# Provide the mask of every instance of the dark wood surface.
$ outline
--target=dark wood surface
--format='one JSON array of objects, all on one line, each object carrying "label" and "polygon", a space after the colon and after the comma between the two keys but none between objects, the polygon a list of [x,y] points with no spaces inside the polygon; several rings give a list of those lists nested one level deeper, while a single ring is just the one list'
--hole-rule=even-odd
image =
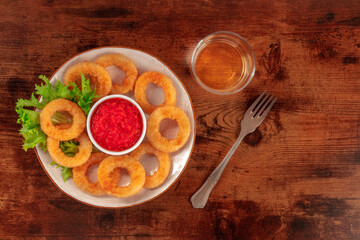
[{"label": "dark wood surface", "polygon": [[[0,155],[0,239],[239,239],[360,239],[360,1],[305,0],[301,1],[154,1],[123,1],[115,4],[102,1],[50,1],[0,1],[0,94],[2,98],[0,105]],[[196,116],[196,143],[187,167],[178,181],[162,196],[145,204],[125,209],[100,209],[77,202],[60,191],[45,174],[33,150],[22,151],[22,138],[18,133],[20,127],[16,122],[15,103],[18,98],[29,98],[40,73],[49,76],[73,55],[92,48],[111,45],[124,46],[142,50],[156,56],[169,65],[184,83],[192,99]],[[245,37],[255,50],[257,67],[255,77],[244,91],[230,96],[216,96],[202,90],[193,80],[189,68],[191,54],[197,42],[206,35],[219,30],[233,31]],[[240,145],[210,197],[205,209],[193,209],[189,199],[229,150],[240,130],[240,119],[251,102],[266,88],[279,98],[276,105],[262,125]]]}]

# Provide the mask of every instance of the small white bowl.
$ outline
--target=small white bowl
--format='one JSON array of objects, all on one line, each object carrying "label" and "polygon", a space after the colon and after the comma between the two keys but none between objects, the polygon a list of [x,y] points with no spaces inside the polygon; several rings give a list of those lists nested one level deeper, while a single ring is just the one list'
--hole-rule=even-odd
[{"label": "small white bowl", "polygon": [[[135,101],[129,97],[123,95],[115,94],[114,95],[110,95],[102,98],[95,103],[92,107],[88,115],[87,120],[87,132],[90,139],[95,146],[97,148],[101,151],[107,154],[112,155],[123,155],[129,153],[134,150],[140,145],[143,140],[145,136],[146,132],[147,123],[145,115],[143,111],[136,101]],[[105,101],[114,98],[120,98],[126,100],[134,105],[139,111],[141,115],[142,119],[143,126],[142,133],[140,137],[136,143],[130,148],[122,151],[114,151],[108,150],[100,146],[95,140],[92,135],[90,125],[92,116],[97,107],[98,106]]]}]

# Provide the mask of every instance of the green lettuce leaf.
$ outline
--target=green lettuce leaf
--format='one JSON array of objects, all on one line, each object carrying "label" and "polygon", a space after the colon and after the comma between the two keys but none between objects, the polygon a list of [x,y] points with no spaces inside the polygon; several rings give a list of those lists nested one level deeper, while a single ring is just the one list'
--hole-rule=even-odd
[{"label": "green lettuce leaf", "polygon": [[81,82],[82,86],[81,90],[79,89],[75,83],[70,83],[73,88],[74,95],[73,100],[75,102],[80,106],[86,115],[88,115],[89,111],[90,111],[93,98],[98,97],[95,93],[96,88],[92,89],[90,80],[86,79],[84,75],[81,72]]},{"label": "green lettuce leaf", "polygon": [[[35,85],[35,94],[39,95],[43,98],[41,103],[35,96],[33,92],[29,100],[22,99],[18,99],[15,110],[19,117],[17,123],[21,124],[22,126],[20,133],[24,138],[24,142],[23,147],[25,151],[30,148],[34,148],[38,143],[45,152],[46,150],[46,141],[47,137],[45,133],[41,130],[40,125],[39,112],[32,110],[26,109],[23,107],[42,109],[51,101],[60,98],[66,99],[77,103],[83,110],[86,115],[89,113],[93,98],[96,97],[95,90],[91,88],[90,80],[85,78],[83,74],[81,74],[81,84],[82,82],[81,90],[74,84],[72,85],[72,89],[66,86],[59,81],[53,86],[48,78],[42,74],[38,77],[44,82],[39,85]],[[71,122],[68,118],[60,113],[58,112],[51,117],[54,124],[67,123]]]},{"label": "green lettuce leaf", "polygon": [[16,104],[16,108],[25,107],[33,107],[41,109],[45,106],[44,104],[39,102],[38,100],[34,95],[34,93],[32,93],[31,98],[29,100],[19,99]]},{"label": "green lettuce leaf", "polygon": [[47,135],[41,130],[40,125],[40,113],[32,110],[25,109],[22,107],[18,107],[17,106],[16,111],[19,116],[17,123],[19,123],[23,126],[20,130],[20,134],[24,137],[24,141],[23,148],[26,152],[29,148],[33,148],[38,144],[40,144],[40,146],[45,152],[46,150],[46,145]]},{"label": "green lettuce leaf", "polygon": [[79,142],[72,140],[68,140],[70,141],[61,141],[60,144],[60,148],[64,154],[70,157],[74,157],[79,151],[78,146],[79,146]]},{"label": "green lettuce leaf", "polygon": [[[30,99],[18,99],[15,110],[19,117],[18,118],[17,123],[22,125],[20,132],[24,139],[23,148],[26,152],[29,148],[33,148],[38,144],[45,152],[47,148],[46,144],[47,140],[47,135],[41,130],[40,123],[40,113],[35,109],[43,109],[50,101],[61,98],[72,101],[78,104],[82,109],[86,115],[89,113],[93,98],[97,97],[95,94],[95,89],[91,88],[90,80],[85,78],[86,77],[81,73],[81,88],[80,88],[72,82],[72,87],[66,86],[59,81],[53,86],[48,78],[42,74],[38,77],[44,82],[39,85],[35,85],[35,92],[32,93]],[[78,149],[79,143],[73,140],[60,142],[60,149],[68,156],[73,157],[79,151]],[[52,122],[55,124],[67,123],[72,122],[66,114],[57,111],[52,117]],[[55,165],[62,169],[62,177],[64,182],[70,177],[72,177],[72,169],[57,164],[53,161],[50,165]],[[41,103],[35,96],[35,94],[41,96]],[[23,107],[36,108],[32,110]]]},{"label": "green lettuce leaf", "polygon": [[35,93],[38,95],[42,96],[42,101],[44,105],[57,98],[53,89],[53,87],[47,77],[43,75],[40,75],[39,78],[45,82],[45,84],[41,83],[41,85],[36,85],[35,83]]},{"label": "green lettuce leaf", "polygon": [[55,165],[57,168],[61,168],[62,176],[64,182],[66,182],[67,179],[71,177],[72,177],[72,170],[73,169],[69,168],[59,165],[53,161],[49,164],[51,165]]},{"label": "green lettuce leaf", "polygon": [[[60,148],[64,153],[66,155],[70,157],[74,157],[77,152],[79,152],[78,148],[79,144],[79,142],[72,140],[68,141],[61,141],[60,144]],[[53,161],[49,164],[54,165],[58,168],[61,168],[62,176],[64,183],[68,178],[72,177],[72,169],[70,168],[65,167],[58,164]]]}]

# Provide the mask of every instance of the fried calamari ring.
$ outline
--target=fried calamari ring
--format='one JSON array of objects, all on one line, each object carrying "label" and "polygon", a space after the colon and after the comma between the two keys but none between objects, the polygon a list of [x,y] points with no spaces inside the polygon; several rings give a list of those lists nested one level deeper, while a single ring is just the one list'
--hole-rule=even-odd
[{"label": "fried calamari ring", "polygon": [[169,154],[164,152],[161,152],[152,147],[151,144],[147,143],[142,143],[141,145],[132,152],[131,151],[130,156],[139,161],[141,157],[145,154],[154,154],[158,160],[159,164],[159,166],[156,172],[155,171],[153,175],[148,175],[146,176],[146,180],[144,186],[146,188],[154,188],[160,185],[164,182],[167,177],[169,173],[171,164]]},{"label": "fried calamari ring", "polygon": [[[104,159],[109,156],[110,155],[108,155],[104,153],[92,153],[88,160],[83,165],[76,167],[72,169],[74,183],[78,186],[81,190],[96,196],[106,194],[106,193],[101,187],[99,183],[100,182],[91,182],[89,178],[86,174],[90,166],[98,164]],[[114,170],[110,175],[114,182],[118,182],[120,178],[120,171]]]},{"label": "fried calamari ring", "polygon": [[[134,195],[140,191],[144,185],[146,175],[145,170],[141,164],[141,163],[126,155],[120,156],[112,156],[108,157],[101,162],[98,169],[97,175],[98,181],[103,189],[110,195],[118,197],[128,197]],[[124,187],[118,186],[116,182],[111,178],[110,173],[117,168],[123,168],[127,170],[131,178],[131,181],[129,185]]]},{"label": "fried calamari ring", "polygon": [[[137,102],[142,108],[146,113],[151,114],[156,108],[169,105],[176,105],[176,91],[172,83],[171,79],[164,75],[158,72],[150,71],[151,72],[146,72],[139,76],[136,82],[135,87],[134,95]],[[153,83],[157,85],[163,89],[165,96],[164,101],[160,104],[156,106],[150,104],[146,96],[146,88],[149,83]]]},{"label": "fried calamari ring", "polygon": [[64,154],[60,147],[60,141],[50,137],[47,138],[47,149],[52,159],[53,160],[58,164],[65,167],[71,168],[79,166],[85,163],[89,158],[91,154],[92,150],[92,144],[88,136],[84,131],[78,138],[75,139],[79,141],[78,151],[79,150],[75,155],[74,157],[70,157]]},{"label": "fried calamari ring", "polygon": [[128,58],[120,54],[106,54],[101,56],[95,60],[95,63],[100,65],[105,68],[111,66],[115,66],[117,67],[124,72],[125,72],[126,76],[123,80],[121,84],[116,84],[115,82],[112,86],[111,91],[112,94],[123,94],[133,90],[134,88],[135,82],[138,76],[138,71],[135,64]]},{"label": "fried calamari ring", "polygon": [[99,98],[94,98],[94,102],[95,101],[109,94],[112,86],[112,82],[109,74],[104,67],[94,63],[85,61],[86,62],[80,62],[72,66],[67,70],[65,74],[64,81],[65,85],[70,85],[73,81],[76,85],[80,79],[81,81],[81,73],[83,73],[86,77],[90,78],[91,83],[97,87],[95,93]]},{"label": "fried calamari ring", "polygon": [[[62,141],[67,141],[76,138],[84,131],[86,123],[86,118],[84,113],[80,107],[75,103],[71,101],[64,99],[55,99],[46,105],[43,109],[40,114],[40,125],[45,134],[54,139]],[[64,126],[58,125],[54,125],[51,120],[51,118],[56,111],[65,111],[69,113],[72,117],[72,123],[70,128],[64,128]]]},{"label": "fried calamari ring", "polygon": [[[147,137],[151,145],[155,148],[160,151],[167,152],[172,152],[176,151],[185,145],[189,137],[191,131],[190,126],[190,121],[188,117],[185,112],[181,109],[175,106],[165,106],[156,109],[150,114],[148,120],[147,133]],[[179,131],[175,139],[168,139],[162,136],[159,130],[160,124],[163,119],[171,119],[176,121],[179,127]]]}]

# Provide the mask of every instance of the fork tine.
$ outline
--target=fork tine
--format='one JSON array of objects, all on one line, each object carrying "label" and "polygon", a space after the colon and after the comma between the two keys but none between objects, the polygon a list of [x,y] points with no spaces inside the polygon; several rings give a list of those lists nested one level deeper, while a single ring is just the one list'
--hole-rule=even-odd
[{"label": "fork tine", "polygon": [[252,114],[253,112],[252,116],[255,117],[256,114],[257,116],[260,108],[261,110],[261,108],[264,104],[270,95],[268,92],[265,96],[266,97],[263,97],[261,101],[256,107],[253,111]]},{"label": "fork tine", "polygon": [[273,106],[277,99],[276,97],[266,109],[260,116],[262,119],[263,120],[267,115]]},{"label": "fork tine", "polygon": [[[272,95],[267,95],[271,97],[269,98],[268,98],[265,104],[263,104],[260,110],[258,110],[254,116],[255,117],[259,117],[264,110],[268,105],[270,101],[271,101],[273,97]],[[265,102],[265,99],[264,100]],[[260,105],[259,106],[260,108]]]},{"label": "fork tine", "polygon": [[263,96],[266,92],[266,89],[252,104],[248,109],[247,112],[253,112],[254,109]]}]

